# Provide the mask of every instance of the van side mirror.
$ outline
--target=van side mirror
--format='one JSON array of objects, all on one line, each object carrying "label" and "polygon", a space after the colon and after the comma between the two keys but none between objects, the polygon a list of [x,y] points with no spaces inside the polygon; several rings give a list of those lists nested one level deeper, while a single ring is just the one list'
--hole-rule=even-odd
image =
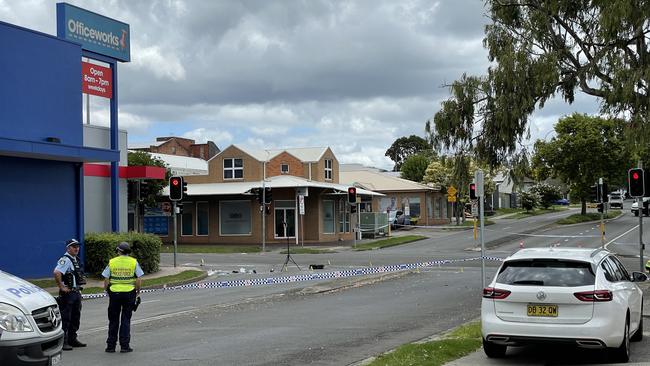
[{"label": "van side mirror", "polygon": [[634,282],[644,282],[648,280],[648,276],[644,273],[640,272],[632,272],[632,279],[630,279]]}]

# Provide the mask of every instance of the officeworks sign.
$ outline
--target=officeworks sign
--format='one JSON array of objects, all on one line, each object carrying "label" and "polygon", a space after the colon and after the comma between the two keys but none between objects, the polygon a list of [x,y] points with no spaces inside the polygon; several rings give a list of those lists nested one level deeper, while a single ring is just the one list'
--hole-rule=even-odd
[{"label": "officeworks sign", "polygon": [[76,7],[66,3],[57,3],[57,36],[81,44],[82,49],[113,58],[122,61],[126,62],[130,61],[130,29],[128,24]]}]

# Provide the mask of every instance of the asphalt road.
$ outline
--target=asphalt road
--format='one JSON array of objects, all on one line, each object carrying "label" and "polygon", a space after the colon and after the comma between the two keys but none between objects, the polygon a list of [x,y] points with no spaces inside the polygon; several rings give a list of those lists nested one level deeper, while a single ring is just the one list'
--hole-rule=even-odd
[{"label": "asphalt road", "polygon": [[[81,337],[90,347],[64,353],[65,365],[106,365],[125,361],[136,365],[222,364],[255,365],[288,364],[342,365],[353,363],[396,347],[452,328],[480,315],[480,261],[471,261],[410,272],[344,279],[297,282],[278,285],[158,292],[144,295],[140,310],[135,314],[132,329],[134,354],[105,354],[106,321],[106,299],[85,301],[82,319]],[[325,271],[427,261],[437,259],[465,259],[478,257],[480,253],[471,231],[446,231],[417,229],[412,231],[428,235],[428,239],[406,245],[366,252],[355,252],[345,248],[337,248],[338,253],[311,255],[292,255],[304,271],[290,265],[286,273],[278,273],[286,256],[277,252],[253,254],[179,254],[178,264],[199,267],[202,259],[213,275],[204,281],[260,278],[304,273],[309,264],[325,264]],[[577,212],[573,210],[519,220],[501,219],[486,228],[486,255],[504,257],[524,246],[530,247],[551,245],[597,247],[602,243],[594,223],[556,227],[550,225],[559,218]],[[638,269],[638,232],[635,228],[639,220],[628,214],[606,224],[606,246],[621,254],[629,269]],[[556,364],[555,353],[542,350],[514,349],[503,364],[547,364]],[[605,359],[571,348],[578,358],[569,360],[568,364],[598,363]],[[632,360],[650,359],[650,341],[633,345]],[[459,365],[493,364],[480,351],[460,361]],[[499,262],[487,262],[486,281],[492,277]],[[164,264],[170,264],[173,256],[166,254],[161,257]],[[258,273],[231,273],[241,268]]]}]

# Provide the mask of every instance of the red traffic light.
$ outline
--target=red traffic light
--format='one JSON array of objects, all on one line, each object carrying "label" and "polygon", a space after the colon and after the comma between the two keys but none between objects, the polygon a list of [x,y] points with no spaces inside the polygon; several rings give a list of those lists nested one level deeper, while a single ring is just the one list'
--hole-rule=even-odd
[{"label": "red traffic light", "polygon": [[182,177],[178,176],[172,176],[169,180],[169,196],[170,200],[175,201],[179,201],[183,199],[183,187],[184,183]]},{"label": "red traffic light", "polygon": [[637,173],[636,171],[632,173],[632,179],[634,180],[638,180],[640,178],[640,174],[639,176],[638,171]]},{"label": "red traffic light", "polygon": [[356,187],[348,187],[347,191],[348,201],[349,204],[356,204]]},{"label": "red traffic light", "polygon": [[469,186],[469,193],[470,199],[474,200],[477,199],[476,190],[476,184],[474,183],[470,183]]}]

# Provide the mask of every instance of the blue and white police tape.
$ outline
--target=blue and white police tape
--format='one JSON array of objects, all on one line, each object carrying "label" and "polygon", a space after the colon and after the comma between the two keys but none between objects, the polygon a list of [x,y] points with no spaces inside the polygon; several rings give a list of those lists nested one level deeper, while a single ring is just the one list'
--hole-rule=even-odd
[{"label": "blue and white police tape", "polygon": [[[437,260],[415,263],[391,265],[326,272],[317,273],[317,272],[286,276],[261,278],[232,280],[212,282],[204,282],[153,289],[144,289],[140,293],[148,293],[162,291],[171,291],[197,289],[208,289],[225,288],[283,284],[308,281],[319,280],[335,279],[375,274],[395,272],[436,266],[448,264],[475,261],[483,259],[494,261],[503,261],[503,258],[487,256],[461,259],[447,259]],[[96,294],[86,294],[82,295],[82,299],[98,299],[106,296],[106,292]]]}]

